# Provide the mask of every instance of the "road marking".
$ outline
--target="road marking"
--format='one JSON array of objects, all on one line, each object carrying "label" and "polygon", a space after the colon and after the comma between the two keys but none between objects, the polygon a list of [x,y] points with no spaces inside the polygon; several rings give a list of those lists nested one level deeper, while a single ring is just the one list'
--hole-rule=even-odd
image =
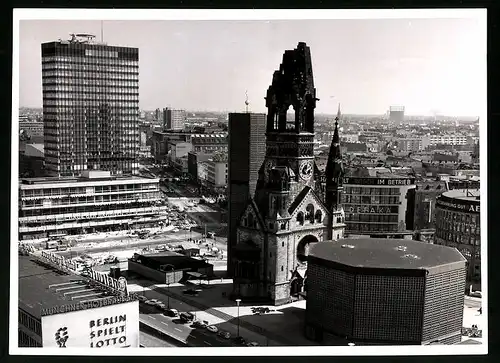
[{"label": "road marking", "polygon": [[212,346],[212,344],[206,341],[204,341],[204,343],[210,346]]},{"label": "road marking", "polygon": [[178,328],[173,328],[176,330],[180,332],[182,332],[182,330]]},{"label": "road marking", "polygon": [[169,325],[165,322],[161,321],[162,324],[167,325]]},{"label": "road marking", "polygon": [[150,316],[150,318],[156,320],[156,317],[152,316]]}]

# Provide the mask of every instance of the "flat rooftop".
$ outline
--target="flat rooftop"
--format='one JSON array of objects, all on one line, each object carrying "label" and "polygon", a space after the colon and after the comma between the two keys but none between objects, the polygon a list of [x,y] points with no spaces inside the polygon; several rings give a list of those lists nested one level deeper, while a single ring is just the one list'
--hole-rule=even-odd
[{"label": "flat rooftop", "polygon": [[41,309],[47,309],[69,304],[73,304],[83,301],[109,298],[104,296],[102,290],[90,286],[86,278],[75,274],[71,274],[61,271],[44,261],[33,256],[19,256],[19,307],[35,317],[40,319],[41,313]]},{"label": "flat rooftop", "polygon": [[179,270],[189,268],[201,268],[210,265],[203,260],[195,259],[179,253],[169,251],[165,251],[165,252],[149,254],[143,254],[145,255],[138,254],[136,260],[140,260],[141,264],[147,267],[158,270],[162,265],[172,265],[175,270]]},{"label": "flat rooftop", "polygon": [[465,261],[465,258],[461,255],[459,251],[453,248],[416,241],[401,239],[361,238],[359,239],[341,239],[337,241],[320,242],[311,246],[309,255],[320,259],[327,260],[355,267],[378,268],[409,269],[425,269],[458,262]]},{"label": "flat rooftop", "polygon": [[468,201],[475,201],[479,202],[480,194],[480,190],[478,189],[454,189],[441,194],[445,197],[461,200]]}]

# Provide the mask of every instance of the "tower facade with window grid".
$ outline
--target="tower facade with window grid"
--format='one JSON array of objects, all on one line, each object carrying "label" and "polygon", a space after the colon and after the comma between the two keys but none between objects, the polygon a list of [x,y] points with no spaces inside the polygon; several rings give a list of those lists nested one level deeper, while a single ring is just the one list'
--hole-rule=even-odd
[{"label": "tower facade with window grid", "polygon": [[138,171],[139,133],[138,119],[139,113],[139,53],[137,48],[111,46],[73,37],[70,41],[59,41],[42,44],[42,81],[45,161],[47,169],[52,176],[78,176],[85,170],[108,170],[114,175],[125,174],[134,174]]}]

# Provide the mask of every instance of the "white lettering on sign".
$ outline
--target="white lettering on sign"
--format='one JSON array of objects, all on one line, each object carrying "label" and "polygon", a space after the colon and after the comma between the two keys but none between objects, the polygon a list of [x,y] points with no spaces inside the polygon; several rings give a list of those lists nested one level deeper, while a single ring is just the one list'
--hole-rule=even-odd
[{"label": "white lettering on sign", "polygon": [[42,251],[41,256],[48,261],[60,267],[68,269],[72,271],[76,271],[77,269],[77,264],[71,260],[67,260],[62,256],[44,251]]},{"label": "white lettering on sign", "polygon": [[350,213],[362,213],[381,214],[385,214],[398,213],[397,210],[392,212],[391,207],[381,207],[377,206],[377,207],[373,206],[369,207],[368,206],[360,207],[362,206],[358,207],[350,207],[349,210]]},{"label": "white lettering on sign", "polygon": [[344,184],[359,185],[373,185],[384,186],[388,185],[393,186],[402,186],[415,184],[415,179],[411,178],[405,179],[375,178],[376,177],[369,178],[347,177],[342,179]]},{"label": "white lettering on sign", "polygon": [[72,311],[76,311],[90,309],[94,309],[106,306],[118,304],[132,301],[136,300],[136,297],[120,296],[117,296],[106,299],[97,300],[75,303],[77,304],[70,304],[52,307],[47,309],[41,309],[41,316],[45,316],[58,314],[71,312]]},{"label": "white lettering on sign", "polygon": [[477,205],[471,204],[463,204],[455,203],[441,200],[437,200],[437,204],[442,206],[447,207],[461,211],[463,211],[475,213],[480,213],[480,206],[478,203]]},{"label": "white lettering on sign", "polygon": [[125,278],[120,278],[119,280],[115,279],[108,275],[107,274],[98,272],[92,269],[91,269],[89,273],[89,277],[94,280],[106,286],[116,290],[119,291],[127,293],[126,292],[127,288],[127,284]]},{"label": "white lettering on sign", "polygon": [[118,316],[110,317],[99,319],[89,321],[90,333],[90,340],[91,338],[90,346],[91,348],[98,347],[96,348],[107,347],[113,345],[126,343],[126,315],[122,315]]}]

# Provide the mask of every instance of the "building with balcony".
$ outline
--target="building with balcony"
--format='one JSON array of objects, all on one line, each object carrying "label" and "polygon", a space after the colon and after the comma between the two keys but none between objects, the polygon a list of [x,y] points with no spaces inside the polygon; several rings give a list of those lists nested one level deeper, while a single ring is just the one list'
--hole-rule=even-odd
[{"label": "building with balcony", "polygon": [[423,143],[421,138],[403,138],[397,140],[398,145],[398,149],[401,151],[408,152],[412,152],[419,151],[424,149]]},{"label": "building with balcony", "polygon": [[422,144],[426,146],[447,145],[462,145],[473,144],[473,138],[463,134],[454,133],[456,134],[426,135],[422,137]]},{"label": "building with balcony", "polygon": [[165,207],[162,202],[159,186],[159,179],[150,179],[142,177],[135,177],[111,176],[109,172],[103,171],[85,171],[81,177],[75,178],[25,178],[20,180],[19,191],[19,240],[49,237],[53,235],[90,233],[94,232],[154,226],[166,220]]}]

